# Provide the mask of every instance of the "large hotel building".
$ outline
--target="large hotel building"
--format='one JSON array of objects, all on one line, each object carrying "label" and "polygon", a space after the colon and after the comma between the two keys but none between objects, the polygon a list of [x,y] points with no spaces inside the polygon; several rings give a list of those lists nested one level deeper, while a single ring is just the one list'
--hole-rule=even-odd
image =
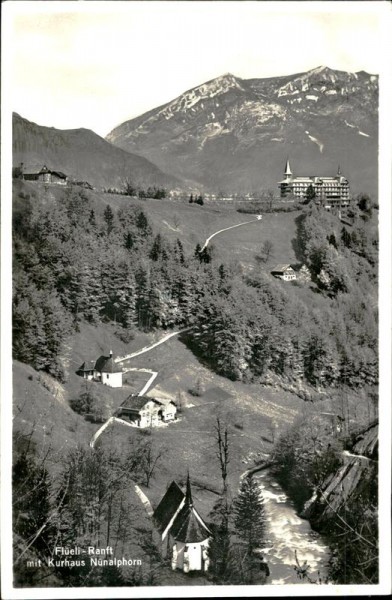
[{"label": "large hotel building", "polygon": [[282,198],[292,194],[297,197],[302,198],[306,197],[309,186],[313,187],[315,194],[315,198],[323,201],[327,204],[335,205],[348,203],[350,198],[350,190],[348,180],[342,174],[339,166],[336,176],[294,176],[290,167],[289,160],[287,160],[284,175],[284,179],[278,183]]}]

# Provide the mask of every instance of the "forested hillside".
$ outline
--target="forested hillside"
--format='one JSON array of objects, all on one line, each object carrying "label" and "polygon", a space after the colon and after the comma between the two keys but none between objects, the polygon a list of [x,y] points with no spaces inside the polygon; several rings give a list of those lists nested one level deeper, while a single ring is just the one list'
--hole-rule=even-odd
[{"label": "forested hillside", "polygon": [[[316,491],[323,489],[341,466],[346,441],[354,424],[366,422],[376,415],[378,370],[377,339],[377,214],[365,198],[353,207],[348,223],[310,203],[297,213],[294,246],[299,265],[306,264],[310,275],[291,283],[274,279],[257,260],[246,271],[230,257],[223,263],[209,246],[202,252],[187,239],[187,245],[172,233],[169,240],[148,213],[149,203],[122,198],[120,206],[77,186],[49,191],[18,180],[14,192],[13,229],[13,357],[66,383],[72,374],[64,369],[64,347],[91,324],[98,330],[106,323],[126,346],[137,332],[140,338],[162,330],[185,329],[181,338],[192,352],[187,351],[196,364],[234,381],[228,397],[235,403],[235,429],[247,430],[234,438],[232,464],[260,445],[260,423],[273,439],[268,441],[277,476],[301,511]],[[16,404],[13,483],[15,571],[16,585],[37,585],[41,576],[47,585],[150,585],[156,583],[155,571],[160,559],[149,542],[151,525],[139,522],[140,500],[128,494],[132,484],[144,481],[143,464],[149,441],[141,435],[131,448],[92,451],[79,443],[90,439],[91,430],[64,415],[70,395],[59,411],[57,393],[41,397],[53,419],[62,414],[62,436],[73,440],[58,459],[50,449],[38,447],[50,424],[43,419],[42,437],[32,435],[40,409],[28,427],[21,427],[26,390],[40,396],[40,380],[55,380],[41,373],[35,380],[30,366]],[[376,531],[365,530],[364,514],[372,524],[377,516],[376,502],[369,502],[365,512],[361,498],[354,497],[352,519],[342,514],[347,526],[344,539],[331,527],[332,562],[329,568],[336,582],[375,581],[372,570],[376,562]],[[56,544],[79,545],[97,536],[149,561],[147,570],[79,569],[28,570],[21,558],[36,561]],[[343,424],[340,434],[319,413],[322,400],[303,415],[289,428],[294,416],[282,387],[305,399],[322,398]],[[208,453],[200,458],[200,436],[212,416],[197,411],[186,416],[195,433],[192,460],[209,473],[211,445],[205,444]],[[272,404],[263,400],[268,385],[278,388],[285,422],[276,438],[271,417],[268,425],[260,416],[267,407],[277,409],[275,396]],[[359,531],[373,544],[371,553],[359,544],[348,562],[344,540],[353,541],[349,528]],[[167,469],[162,476],[165,480],[178,472],[177,445],[165,451]],[[371,494],[375,491],[375,473],[371,473],[362,493]],[[372,561],[357,574],[355,570],[361,560]],[[189,389],[176,379],[176,393]],[[247,397],[244,384],[251,384],[253,396]],[[176,210],[169,200],[161,200],[169,209]]]},{"label": "forested hillside", "polygon": [[181,240],[169,241],[161,233],[153,230],[146,211],[131,204],[118,210],[93,202],[87,191],[72,186],[63,192],[63,196],[48,203],[27,196],[20,186],[14,209],[14,356],[61,379],[64,375],[58,362],[59,350],[63,341],[82,320],[93,323],[114,321],[122,328],[124,337],[135,328],[146,330],[191,327],[186,341],[198,356],[219,373],[234,380],[266,382],[271,375],[324,387],[341,385],[354,387],[377,384],[377,228],[368,208],[354,211],[353,225],[344,225],[334,216],[315,206],[305,207],[297,221],[298,233],[295,243],[298,257],[309,266],[312,282],[286,284],[256,269],[244,276],[233,264],[217,263],[208,250],[185,252]]}]

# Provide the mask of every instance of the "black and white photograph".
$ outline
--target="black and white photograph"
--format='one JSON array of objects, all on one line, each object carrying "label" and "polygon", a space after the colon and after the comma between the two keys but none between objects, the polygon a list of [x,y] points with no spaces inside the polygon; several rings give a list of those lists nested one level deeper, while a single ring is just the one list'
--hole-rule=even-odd
[{"label": "black and white photograph", "polygon": [[2,36],[2,597],[7,600],[43,598],[157,598],[161,597],[381,595],[391,593],[390,447],[391,295],[391,2],[163,1],[3,2]]}]

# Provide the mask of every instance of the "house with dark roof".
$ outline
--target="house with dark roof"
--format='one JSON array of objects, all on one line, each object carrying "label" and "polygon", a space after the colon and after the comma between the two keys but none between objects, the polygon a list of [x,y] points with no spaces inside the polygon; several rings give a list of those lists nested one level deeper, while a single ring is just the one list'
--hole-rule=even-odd
[{"label": "house with dark roof", "polygon": [[55,170],[49,169],[45,164],[41,167],[30,167],[28,166],[24,167],[22,163],[21,167],[23,179],[27,180],[36,181],[40,181],[44,183],[52,183],[64,185],[67,184],[68,176],[62,172]]},{"label": "house with dark roof", "polygon": [[77,374],[85,379],[89,380],[93,380],[94,376],[94,372],[95,362],[90,360],[90,361],[85,360],[76,372]]},{"label": "house with dark roof", "polygon": [[160,541],[163,555],[171,554],[171,565],[173,570],[179,569],[186,573],[193,571],[207,571],[209,566],[208,547],[210,539],[212,535],[206,524],[194,506],[189,475],[188,473],[185,494],[174,480],[173,480],[154,512],[153,517]]},{"label": "house with dark roof", "polygon": [[296,274],[294,270],[291,266],[290,264],[279,264],[274,267],[271,271],[272,275],[285,281],[291,281],[296,279]]},{"label": "house with dark roof", "polygon": [[77,374],[85,379],[97,381],[101,382],[103,384],[113,388],[122,387],[122,368],[114,362],[112,350],[108,356],[101,355],[95,362],[95,364],[91,361],[84,361],[76,372]]},{"label": "house with dark roof", "polygon": [[166,399],[151,398],[146,396],[135,396],[131,395],[122,403],[117,412],[117,416],[127,418],[137,426],[142,428],[144,427],[157,426],[160,421],[167,422],[175,419],[177,408],[175,404],[172,400]]}]

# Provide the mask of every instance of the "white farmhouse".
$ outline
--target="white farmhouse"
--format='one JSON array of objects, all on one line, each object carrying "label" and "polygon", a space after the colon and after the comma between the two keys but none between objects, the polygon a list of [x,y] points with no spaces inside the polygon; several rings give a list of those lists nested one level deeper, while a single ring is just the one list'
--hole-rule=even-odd
[{"label": "white farmhouse", "polygon": [[117,416],[128,418],[132,423],[141,428],[157,426],[161,422],[168,422],[174,420],[176,417],[177,408],[175,404],[172,400],[164,398],[155,398],[144,396],[135,396],[131,395],[122,403],[117,412]]},{"label": "white farmhouse", "polygon": [[276,265],[271,271],[271,274],[278,278],[279,278],[285,281],[292,281],[296,279],[296,274],[294,270],[291,266],[290,264],[278,264],[280,265]]}]

